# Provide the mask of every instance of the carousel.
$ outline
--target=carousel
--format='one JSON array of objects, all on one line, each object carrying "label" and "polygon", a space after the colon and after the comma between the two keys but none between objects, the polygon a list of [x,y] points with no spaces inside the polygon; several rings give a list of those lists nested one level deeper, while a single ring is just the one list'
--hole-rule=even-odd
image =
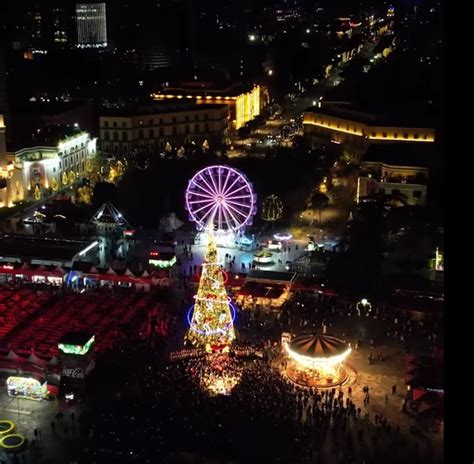
[{"label": "carousel", "polygon": [[273,253],[267,250],[262,250],[257,252],[256,252],[253,257],[254,262],[261,265],[267,265],[274,264]]},{"label": "carousel", "polygon": [[347,382],[349,377],[348,370],[344,363],[351,351],[350,346],[343,341],[335,337],[325,334],[307,335],[299,336],[290,341],[285,342],[284,345],[287,355],[286,367],[284,373],[292,382],[300,386],[310,388],[314,387],[319,388],[328,388],[341,385]]}]

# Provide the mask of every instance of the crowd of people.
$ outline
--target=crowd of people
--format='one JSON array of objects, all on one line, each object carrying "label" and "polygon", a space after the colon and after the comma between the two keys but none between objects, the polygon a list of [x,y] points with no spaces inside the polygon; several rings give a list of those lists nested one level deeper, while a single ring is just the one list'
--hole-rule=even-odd
[{"label": "crowd of people", "polygon": [[[378,342],[375,333],[352,333],[344,328],[343,319],[362,317],[382,320],[384,327],[398,326],[408,339],[437,327],[410,323],[398,314],[396,323],[379,307],[370,315],[358,316],[355,308],[338,306],[333,298],[315,295],[302,294],[294,296],[277,315],[240,312],[238,320],[239,330],[254,334],[243,341],[244,345],[223,362],[223,357],[191,356],[183,351],[179,356],[163,357],[161,347],[151,353],[147,342],[122,349],[131,361],[141,359],[141,364],[134,366],[135,374],[119,387],[118,395],[109,391],[95,399],[101,404],[93,413],[84,434],[87,445],[83,447],[83,462],[154,462],[150,456],[163,462],[261,462],[290,463],[299,462],[365,464],[381,462],[398,463],[408,460],[430,463],[436,462],[429,447],[421,447],[381,413],[369,418],[370,386],[353,386],[323,390],[299,388],[283,376],[271,361],[281,351],[277,339],[283,329],[296,333],[320,330],[323,326],[340,336],[376,347]],[[358,404],[352,388],[363,390],[364,403]],[[209,384],[217,381],[218,389],[209,388]],[[179,460],[176,456],[185,456],[189,460]],[[254,354],[265,353],[263,358]]]},{"label": "crowd of people", "polygon": [[[324,390],[302,390],[286,379],[263,359],[249,358],[222,362],[218,358],[211,361],[202,357],[189,360],[178,360],[172,363],[153,363],[151,356],[128,394],[103,398],[89,428],[85,433],[88,438],[83,454],[84,462],[157,462],[208,462],[253,462],[292,463],[299,462],[363,464],[382,462],[399,463],[408,458],[420,462],[433,463],[432,456],[423,455],[417,446],[381,415],[370,421],[367,412],[353,401],[351,388]],[[216,369],[216,363],[224,371],[219,374],[237,378],[230,391],[224,394],[215,394],[202,387],[203,373]],[[167,461],[179,452],[193,457],[188,461]],[[392,453],[385,454],[388,446]]]}]

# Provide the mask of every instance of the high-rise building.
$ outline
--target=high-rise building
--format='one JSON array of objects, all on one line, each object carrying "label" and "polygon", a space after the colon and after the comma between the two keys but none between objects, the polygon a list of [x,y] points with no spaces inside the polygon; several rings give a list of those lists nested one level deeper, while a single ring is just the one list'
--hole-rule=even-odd
[{"label": "high-rise building", "polygon": [[47,10],[42,14],[42,18],[51,15],[49,24],[50,32],[49,36],[52,37],[53,46],[59,48],[66,48],[72,45],[74,39],[72,27],[73,19],[72,11],[68,4],[64,5],[58,3],[58,4],[49,11]]},{"label": "high-rise building", "polygon": [[4,51],[0,46],[0,114],[5,115],[8,111],[8,103],[6,87],[6,71],[4,55]]},{"label": "high-rise building", "polygon": [[99,48],[107,46],[107,31],[106,8],[105,3],[77,3],[76,8],[77,34],[77,48]]}]

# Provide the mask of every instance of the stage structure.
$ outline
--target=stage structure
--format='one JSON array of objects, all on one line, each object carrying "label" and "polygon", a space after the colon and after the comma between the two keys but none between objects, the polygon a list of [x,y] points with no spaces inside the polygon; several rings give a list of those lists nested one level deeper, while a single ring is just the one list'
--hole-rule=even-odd
[{"label": "stage structure", "polygon": [[351,348],[343,341],[332,336],[324,334],[298,336],[291,341],[284,343],[284,347],[288,356],[288,361],[285,373],[290,380],[299,385],[305,387],[315,387],[319,388],[330,387],[343,384],[348,379],[348,374],[344,364],[345,360],[351,352]]},{"label": "stage structure", "polygon": [[[231,167],[222,165],[213,165],[205,168],[196,173],[189,182],[185,194],[185,205],[189,215],[189,219],[195,223],[198,230],[205,236],[208,230],[212,230],[214,234],[214,239],[219,246],[235,247],[236,240],[243,235],[245,228],[252,224],[253,218],[256,213],[257,197],[253,190],[252,184],[243,173]],[[206,241],[206,236],[200,238]]]},{"label": "stage structure", "polygon": [[92,223],[96,225],[97,229],[100,231],[108,232],[117,229],[129,229],[132,227],[115,206],[109,202],[105,202],[94,215],[91,220]]},{"label": "stage structure", "polygon": [[202,272],[197,293],[195,297],[195,303],[188,312],[189,329],[185,338],[197,348],[202,348],[209,352],[226,350],[235,338],[235,332],[233,324],[236,315],[236,311],[227,294],[225,287],[225,281],[227,277],[217,260],[217,250],[212,231],[208,233],[209,241],[205,256],[205,261],[202,266]]}]

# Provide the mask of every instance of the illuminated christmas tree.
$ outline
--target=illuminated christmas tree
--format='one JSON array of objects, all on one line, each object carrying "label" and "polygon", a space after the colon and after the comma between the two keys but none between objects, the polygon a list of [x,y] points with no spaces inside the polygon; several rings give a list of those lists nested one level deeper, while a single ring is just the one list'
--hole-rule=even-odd
[{"label": "illuminated christmas tree", "polygon": [[202,266],[202,272],[197,293],[195,297],[195,303],[188,316],[190,327],[186,337],[194,346],[204,348],[208,350],[221,350],[230,345],[235,338],[233,322],[235,311],[226,292],[224,278],[225,274],[217,260],[217,250],[213,235],[210,232],[208,246],[206,251],[205,260]]}]

